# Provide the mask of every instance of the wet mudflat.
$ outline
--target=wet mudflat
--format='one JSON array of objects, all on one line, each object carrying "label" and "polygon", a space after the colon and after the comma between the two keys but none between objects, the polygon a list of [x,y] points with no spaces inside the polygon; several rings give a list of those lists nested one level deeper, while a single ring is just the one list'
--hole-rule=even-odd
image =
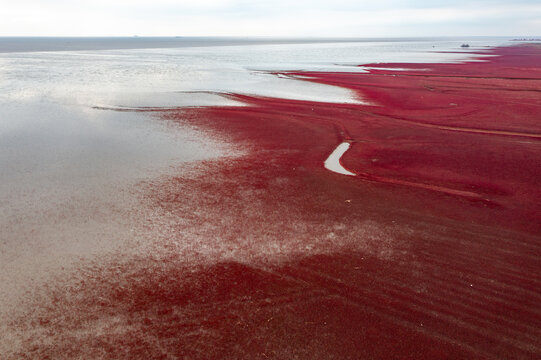
[{"label": "wet mudflat", "polygon": [[[357,92],[364,103],[331,103],[229,94],[230,98],[247,106],[222,106],[156,111],[157,117],[169,126],[193,126],[221,138],[238,150],[240,155],[200,161],[178,175],[170,174],[140,183],[138,193],[146,239],[145,249],[129,256],[112,252],[101,259],[81,261],[73,275],[56,279],[28,299],[23,315],[9,319],[14,344],[11,358],[131,358],[244,359],[475,358],[533,358],[541,354],[541,263],[541,210],[537,201],[540,197],[541,156],[541,48],[526,45],[493,49],[488,61],[451,64],[370,64],[368,73],[286,72],[282,74],[308,81],[338,86]],[[329,171],[323,164],[336,147],[345,142],[351,145],[338,162],[355,176]]]}]

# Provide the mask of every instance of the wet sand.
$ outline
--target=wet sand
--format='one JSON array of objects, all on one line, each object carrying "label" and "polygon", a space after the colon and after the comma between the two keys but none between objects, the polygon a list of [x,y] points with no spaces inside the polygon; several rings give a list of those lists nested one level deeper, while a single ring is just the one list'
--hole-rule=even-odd
[{"label": "wet sand", "polygon": [[[541,354],[541,217],[539,180],[541,176],[541,47],[524,45],[492,49],[494,56],[483,61],[457,64],[366,64],[369,73],[288,72],[283,75],[351,89],[367,102],[363,104],[338,104],[229,94],[230,98],[249,106],[189,108],[159,112],[161,121],[204,129],[241,150],[244,155],[195,163],[194,171],[141,183],[141,207],[149,210],[143,225],[150,239],[145,251],[125,256],[121,253],[81,263],[73,276],[56,279],[42,291],[30,295],[23,315],[11,317],[8,328],[12,343],[8,358],[203,359],[337,359],[534,358]],[[323,164],[341,143],[351,144],[336,161],[355,176],[333,172]]]}]

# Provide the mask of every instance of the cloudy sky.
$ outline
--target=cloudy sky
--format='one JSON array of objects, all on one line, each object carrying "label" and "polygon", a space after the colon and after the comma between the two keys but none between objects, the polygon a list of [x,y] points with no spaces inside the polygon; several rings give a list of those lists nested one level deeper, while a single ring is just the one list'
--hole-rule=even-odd
[{"label": "cloudy sky", "polygon": [[396,36],[484,35],[541,36],[541,0],[502,1],[498,0],[409,0],[311,0],[124,0],[0,0],[0,36],[178,36],[196,36],[221,35],[244,36],[347,36],[369,37]]}]

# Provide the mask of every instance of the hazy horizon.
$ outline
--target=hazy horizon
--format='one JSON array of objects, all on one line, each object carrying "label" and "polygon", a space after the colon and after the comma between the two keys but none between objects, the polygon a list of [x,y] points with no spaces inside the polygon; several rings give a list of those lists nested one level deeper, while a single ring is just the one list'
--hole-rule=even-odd
[{"label": "hazy horizon", "polygon": [[46,51],[70,51],[93,50],[138,49],[178,48],[195,47],[224,46],[299,44],[348,43],[364,43],[419,42],[432,42],[436,43],[440,41],[469,42],[477,42],[479,47],[496,40],[500,43],[514,39],[514,37],[476,36],[436,37],[389,37],[385,38],[335,37],[231,37],[183,37],[179,36],[161,37],[146,37],[132,36],[130,37],[0,37],[0,53]]}]

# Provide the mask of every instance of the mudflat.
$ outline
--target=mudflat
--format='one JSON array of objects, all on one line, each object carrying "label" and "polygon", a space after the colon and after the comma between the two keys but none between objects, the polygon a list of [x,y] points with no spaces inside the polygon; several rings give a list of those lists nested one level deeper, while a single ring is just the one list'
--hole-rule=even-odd
[{"label": "mudflat", "polygon": [[[112,258],[84,269],[83,275],[51,290],[37,300],[32,311],[10,325],[26,335],[13,357],[40,358],[337,359],[533,358],[541,354],[541,189],[541,47],[531,44],[489,49],[479,61],[448,64],[365,64],[366,73],[280,72],[298,79],[348,88],[358,93],[364,102],[344,104],[270,98],[233,94],[227,96],[247,106],[212,106],[156,112],[162,121],[193,126],[217,134],[244,151],[242,156],[200,162],[194,176],[167,176],[146,184],[144,201],[163,221],[156,225],[164,235],[147,255]],[[349,174],[331,170],[323,165],[332,154],[331,161]]]}]

